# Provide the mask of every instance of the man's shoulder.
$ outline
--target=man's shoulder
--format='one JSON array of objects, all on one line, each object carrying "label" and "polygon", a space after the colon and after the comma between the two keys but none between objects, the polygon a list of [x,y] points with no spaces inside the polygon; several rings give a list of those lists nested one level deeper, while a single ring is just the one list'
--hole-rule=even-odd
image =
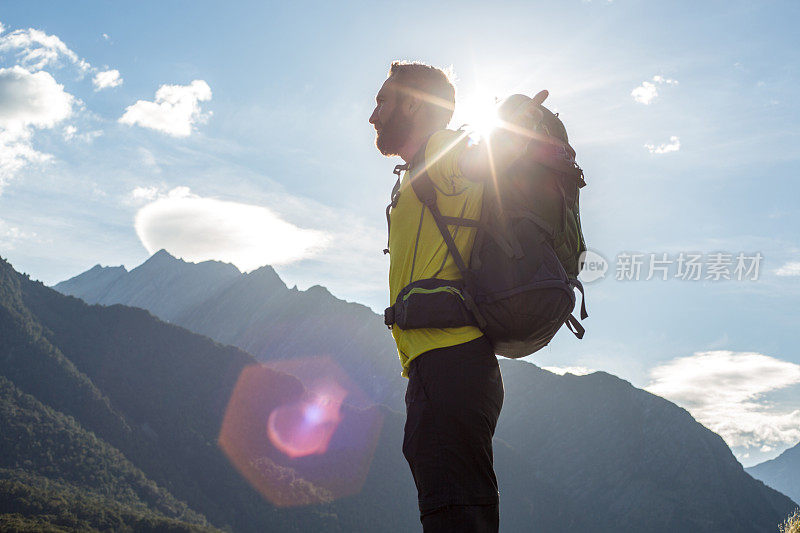
[{"label": "man's shoulder", "polygon": [[438,152],[443,150],[462,149],[466,145],[468,138],[467,132],[462,130],[442,129],[433,133],[429,138],[426,147],[426,155],[432,151]]},{"label": "man's shoulder", "polygon": [[431,135],[427,143],[425,151],[425,158],[429,173],[435,181],[455,176],[460,176],[459,159],[467,144],[467,134],[459,130],[442,129],[437,131]]}]

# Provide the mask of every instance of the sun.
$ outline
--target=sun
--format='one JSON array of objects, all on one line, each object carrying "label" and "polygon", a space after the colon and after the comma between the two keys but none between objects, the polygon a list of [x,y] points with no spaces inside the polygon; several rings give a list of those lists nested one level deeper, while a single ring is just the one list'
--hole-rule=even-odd
[{"label": "sun", "polygon": [[459,120],[458,125],[465,124],[465,129],[470,132],[470,135],[480,138],[487,138],[492,131],[501,124],[497,112],[497,98],[487,91],[480,91],[467,96],[462,100],[457,103],[456,108]]}]

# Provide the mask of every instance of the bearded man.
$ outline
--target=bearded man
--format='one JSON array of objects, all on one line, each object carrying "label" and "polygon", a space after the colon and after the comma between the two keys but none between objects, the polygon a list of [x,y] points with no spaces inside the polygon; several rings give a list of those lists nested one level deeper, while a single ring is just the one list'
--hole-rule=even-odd
[{"label": "bearded man", "polygon": [[[492,439],[503,402],[504,390],[498,362],[490,342],[476,326],[404,329],[392,327],[402,367],[402,375],[409,379],[405,399],[407,412],[403,448],[417,488],[421,524],[425,532],[497,532],[499,527],[499,492],[493,465]],[[446,129],[455,108],[455,88],[443,70],[421,63],[394,62],[376,97],[376,106],[368,121],[376,128],[376,146],[384,156],[400,156],[406,163],[395,168],[397,175],[405,169],[392,194],[392,204],[388,207],[390,268],[389,276],[390,302],[394,302],[402,289],[413,281],[431,278],[456,281],[462,277],[431,214],[417,197],[410,181],[426,169],[436,191],[436,204],[442,215],[477,220],[480,216],[484,182],[493,172],[485,144],[469,145],[466,133]],[[470,256],[476,228],[460,226],[449,229],[462,258]],[[533,98],[530,112],[535,114],[548,93],[543,91]],[[511,135],[502,149],[510,153],[521,148]],[[502,161],[505,155],[494,152],[495,160]]]}]

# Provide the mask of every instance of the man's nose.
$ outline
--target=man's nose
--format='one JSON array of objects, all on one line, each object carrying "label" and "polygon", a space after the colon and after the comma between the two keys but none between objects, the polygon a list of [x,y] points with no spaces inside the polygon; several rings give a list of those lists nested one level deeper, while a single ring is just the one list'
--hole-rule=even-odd
[{"label": "man's nose", "polygon": [[375,125],[377,122],[377,106],[373,111],[369,119],[369,123]]}]

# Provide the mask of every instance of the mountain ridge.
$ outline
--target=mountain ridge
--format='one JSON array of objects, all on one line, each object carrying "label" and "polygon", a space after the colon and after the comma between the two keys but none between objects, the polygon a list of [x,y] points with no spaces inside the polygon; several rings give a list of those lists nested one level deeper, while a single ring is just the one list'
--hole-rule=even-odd
[{"label": "mountain ridge", "polygon": [[745,469],[751,476],[762,481],[767,485],[785,494],[791,498],[796,502],[800,502],[800,442],[794,446],[784,451],[777,457]]},{"label": "mountain ridge", "polygon": [[[95,434],[117,447],[152,480],[189,505],[192,510],[200,509],[214,526],[235,531],[307,531],[312,530],[367,531],[375,517],[359,515],[356,509],[374,508],[373,490],[365,490],[353,500],[326,503],[302,509],[272,507],[242,478],[217,445],[221,423],[233,389],[245,367],[256,365],[256,359],[235,347],[224,346],[178,326],[162,322],[147,311],[117,304],[109,306],[89,305],[77,298],[66,296],[15,272],[8,263],[0,258],[0,375],[22,390],[14,376],[25,376],[23,393],[40,395],[48,388],[58,392],[49,398],[48,405],[57,411],[73,404],[71,415],[82,425],[90,423]],[[95,407],[70,399],[85,388],[97,389],[110,406],[113,414],[127,429],[121,434],[108,424],[93,422]],[[34,343],[44,343],[70,363],[66,371],[44,381],[31,379],[60,359],[31,357],[30,344],[19,343],[31,333],[37,336]],[[297,378],[269,369],[275,392],[297,386]],[[343,421],[360,419],[365,413],[343,408]],[[399,516],[393,521],[408,531],[410,518]],[[20,484],[12,479],[11,484],[0,484],[1,490],[17,490]],[[396,500],[405,510],[414,504],[399,495]],[[354,453],[344,447],[337,453],[345,459]],[[8,492],[0,494],[0,502],[15,497]],[[405,480],[406,494],[411,496],[410,480]],[[30,520],[51,520],[45,515]],[[82,462],[73,467],[85,468]],[[69,377],[74,374],[84,381]]]},{"label": "mountain ridge", "polygon": [[[264,266],[248,273],[207,269],[201,275],[200,263],[187,263],[172,256],[164,250],[160,250],[141,265],[115,280],[100,298],[91,278],[81,274],[53,286],[57,291],[84,299],[87,303],[107,305],[118,303],[143,308],[163,320],[176,324],[225,344],[235,345],[266,363],[285,353],[297,357],[333,356],[374,400],[400,410],[404,408],[403,392],[404,380],[401,376],[396,347],[382,319],[366,306],[336,298],[322,285],[315,285],[303,291],[289,289],[271,266]],[[165,265],[162,275],[151,266]],[[180,279],[175,283],[176,271],[180,271]],[[134,274],[148,263],[149,267]]]},{"label": "mountain ridge", "polygon": [[[540,502],[551,502],[549,512],[537,515],[545,531],[572,531],[574,527],[602,531],[773,531],[795,503],[746,474],[720,437],[695,421],[687,411],[603,371],[583,376],[558,376],[527,362],[500,360],[506,387],[506,402],[497,427],[496,469],[501,480],[501,516],[508,531],[524,531],[531,518],[519,509],[536,509]],[[369,390],[375,399],[387,399],[397,413],[404,411],[400,401],[405,383],[393,381],[399,369],[393,344],[379,317],[365,308],[348,304],[321,290],[297,291],[244,275],[206,301],[210,303],[189,309],[178,321],[185,327],[224,343],[235,344],[267,361],[317,356],[326,350],[359,385],[371,380]],[[395,445],[401,440],[402,415],[390,416]],[[390,452],[383,451],[386,462],[397,460]],[[406,473],[401,461],[397,475]]]}]

